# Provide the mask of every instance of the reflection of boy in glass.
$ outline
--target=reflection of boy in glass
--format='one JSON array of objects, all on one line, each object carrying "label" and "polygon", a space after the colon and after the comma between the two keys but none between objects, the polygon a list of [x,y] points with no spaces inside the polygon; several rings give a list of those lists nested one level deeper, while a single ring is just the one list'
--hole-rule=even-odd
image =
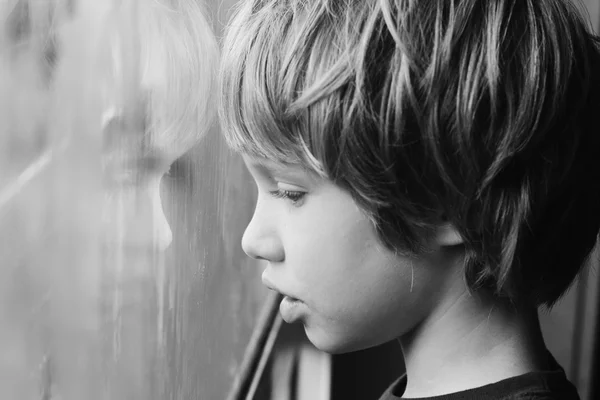
[{"label": "reflection of boy in glass", "polygon": [[[61,95],[75,96],[58,90],[55,77],[60,74],[64,78],[68,56],[69,67],[89,68],[91,62],[96,73],[89,82],[72,81],[87,88],[81,102],[89,105],[89,132],[98,132],[102,137],[103,146],[101,158],[106,197],[103,210],[105,251],[117,259],[120,251],[139,255],[164,250],[170,243],[172,235],[162,209],[159,188],[161,180],[173,162],[202,138],[210,125],[214,107],[210,96],[218,58],[216,40],[197,0],[176,1],[17,0],[0,3],[1,15],[6,17],[1,38],[4,61],[12,65],[17,80],[6,79],[2,87],[10,84],[18,99],[27,101],[29,105],[23,115],[16,117],[21,127],[29,127],[27,117],[43,126],[43,120],[54,121],[48,110],[60,110]],[[61,390],[67,394],[76,375],[70,376],[65,367],[73,355],[61,344],[51,348],[40,364],[41,384],[45,398],[51,398],[51,386],[62,380]],[[127,268],[153,276],[154,270],[141,270],[150,260],[142,255],[138,266],[131,258],[124,264],[121,256],[121,276],[116,278],[115,263],[106,263],[103,289],[109,288],[133,299],[139,299],[139,291],[132,295],[124,282],[129,278]],[[39,133],[34,128],[19,133],[20,144],[26,142],[23,136]],[[62,333],[63,322],[53,320],[48,322],[51,330],[57,327]],[[86,299],[72,299],[93,305],[95,300],[91,291]],[[99,294],[109,303],[116,303],[105,290]],[[74,326],[85,325],[76,314],[71,322]],[[71,48],[76,44],[86,44],[85,52]],[[127,317],[136,325],[136,310]],[[138,288],[149,283],[143,280],[132,286]],[[88,310],[90,321],[97,314],[95,310]],[[77,367],[74,363],[66,367],[72,372]],[[58,337],[57,342],[67,341],[67,337]],[[146,371],[132,371],[132,377]],[[117,308],[123,307],[122,295]],[[100,386],[103,378],[95,377]],[[104,358],[108,360],[113,356],[107,353]]]},{"label": "reflection of boy in glass", "polygon": [[175,160],[197,143],[210,126],[214,102],[211,97],[214,73],[218,59],[216,41],[197,1],[187,0],[174,3],[167,1],[137,2],[137,7],[128,18],[135,19],[139,36],[131,41],[132,29],[130,23],[117,13],[107,25],[105,38],[106,52],[110,54],[107,65],[105,109],[102,119],[105,148],[104,164],[106,181],[113,194],[109,199],[112,207],[107,210],[109,228],[122,228],[112,237],[125,246],[148,247],[162,250],[168,246],[172,237],[169,225],[163,213],[159,190],[160,180]]},{"label": "reflection of boy in glass", "polygon": [[382,398],[513,398],[577,398],[575,390],[545,347],[536,313],[540,305],[552,306],[571,285],[596,242],[600,225],[599,47],[577,10],[567,0],[346,1],[324,0],[245,0],[231,23],[224,44],[222,66],[222,121],[229,144],[242,154],[259,190],[255,212],[241,243],[249,256],[269,262],[262,279],[267,286],[285,295],[280,310],[286,322],[302,321],[308,338],[321,350],[338,353],[364,349],[398,338],[402,346],[407,372]]},{"label": "reflection of boy in glass", "polygon": [[[105,277],[106,316],[111,316],[107,331],[112,337],[108,344],[112,353],[119,354],[119,360],[108,369],[113,375],[114,395],[118,397],[147,399],[162,395],[160,370],[166,373],[164,361],[157,351],[162,351],[166,333],[163,324],[165,304],[165,270],[155,253],[163,251],[171,242],[172,234],[161,203],[161,180],[173,162],[201,139],[209,128],[214,104],[211,96],[218,59],[216,40],[197,0],[171,1],[157,1],[138,1],[135,8],[119,7],[107,25],[104,38],[106,58],[104,84],[106,89],[102,119],[104,144],[103,159],[107,198],[103,217],[108,238],[106,269],[112,269]],[[132,22],[139,35],[131,39]]]},{"label": "reflection of boy in glass", "polygon": [[[107,330],[113,337],[109,344],[111,352],[120,356],[113,366],[113,395],[125,398],[161,398],[161,381],[169,368],[156,349],[164,350],[160,343],[165,340],[162,313],[165,308],[165,270],[151,254],[164,250],[170,244],[172,233],[163,212],[160,195],[160,180],[175,160],[197,143],[209,127],[214,103],[211,96],[218,57],[216,41],[197,1],[183,1],[139,2],[134,16],[140,35],[137,41],[130,40],[131,25],[125,20],[113,19],[116,28],[106,28],[107,54],[111,54],[107,66],[105,108],[102,118],[105,148],[104,159],[107,199],[105,217],[109,258],[106,268],[114,268],[112,276],[106,275],[108,285],[114,278],[114,285],[105,292],[115,296],[107,302],[112,321]],[[124,15],[129,11],[125,8],[120,8]]]}]

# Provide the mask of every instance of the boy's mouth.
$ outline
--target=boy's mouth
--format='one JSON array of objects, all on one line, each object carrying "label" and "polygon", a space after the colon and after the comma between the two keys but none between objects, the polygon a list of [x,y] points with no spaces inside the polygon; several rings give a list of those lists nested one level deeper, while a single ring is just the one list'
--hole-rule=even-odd
[{"label": "boy's mouth", "polygon": [[281,290],[268,279],[263,272],[262,277],[262,281],[263,285],[267,287],[269,289],[279,293],[283,295],[285,300],[287,299],[288,301],[295,302],[302,302],[299,299],[292,296]]}]

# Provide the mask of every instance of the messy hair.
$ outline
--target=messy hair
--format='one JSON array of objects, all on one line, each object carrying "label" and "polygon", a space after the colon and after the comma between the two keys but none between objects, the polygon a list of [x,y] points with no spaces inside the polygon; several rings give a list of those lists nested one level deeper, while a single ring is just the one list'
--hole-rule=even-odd
[{"label": "messy hair", "polygon": [[570,286],[596,243],[600,226],[599,43],[579,9],[568,0],[463,0],[441,1],[395,0],[362,1],[340,0],[253,0],[244,2],[231,21],[224,44],[221,83],[221,117],[228,144],[237,151],[286,163],[299,163],[347,190],[372,220],[381,240],[389,249],[418,254],[437,225],[450,222],[463,237],[466,254],[465,278],[470,289],[483,287],[510,301],[552,306]]}]

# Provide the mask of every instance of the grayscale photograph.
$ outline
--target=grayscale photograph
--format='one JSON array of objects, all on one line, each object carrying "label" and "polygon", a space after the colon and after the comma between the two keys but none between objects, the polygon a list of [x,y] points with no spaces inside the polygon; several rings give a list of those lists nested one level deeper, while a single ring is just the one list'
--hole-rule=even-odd
[{"label": "grayscale photograph", "polygon": [[600,0],[0,0],[0,400],[600,400]]}]

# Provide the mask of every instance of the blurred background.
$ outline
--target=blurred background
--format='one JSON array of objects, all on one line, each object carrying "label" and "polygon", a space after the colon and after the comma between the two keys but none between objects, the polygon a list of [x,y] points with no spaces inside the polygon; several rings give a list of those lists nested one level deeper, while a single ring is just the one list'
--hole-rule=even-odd
[{"label": "blurred background", "polygon": [[[242,252],[239,241],[255,205],[255,188],[240,159],[226,150],[214,119],[214,78],[218,60],[217,45],[235,0],[0,0],[0,260],[0,400],[225,399],[239,371],[268,292],[260,282],[261,267]],[[274,388],[296,384],[296,399],[375,398],[402,370],[399,349],[394,342],[368,351],[333,357],[315,351],[296,327],[284,327],[257,398],[286,400]],[[598,317],[598,266],[591,265],[578,283],[552,312],[540,312],[548,345],[586,400],[593,398],[593,356]],[[600,20],[600,0],[584,0],[597,29]]]}]

